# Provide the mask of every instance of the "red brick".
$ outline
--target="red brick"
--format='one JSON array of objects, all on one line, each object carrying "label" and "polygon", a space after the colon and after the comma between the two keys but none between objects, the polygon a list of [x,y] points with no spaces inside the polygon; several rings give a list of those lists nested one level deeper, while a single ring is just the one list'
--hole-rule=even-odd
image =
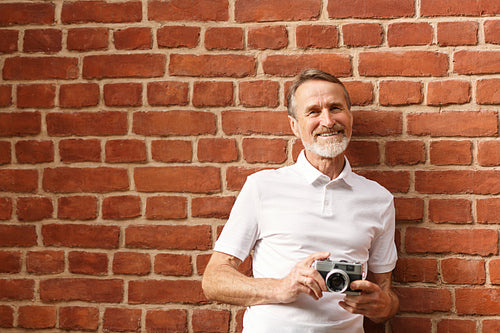
[{"label": "red brick", "polygon": [[402,140],[398,141],[389,141],[385,143],[385,160],[386,164],[391,165],[412,165],[426,162],[425,161],[425,145],[423,141],[417,140],[407,140],[405,141]]},{"label": "red brick", "polygon": [[[141,279],[143,280],[131,281],[129,283],[128,304],[172,303],[179,303],[198,304],[207,302],[201,287],[201,281],[193,280],[151,280]],[[161,293],[157,291],[161,289]]]},{"label": "red brick", "polygon": [[498,134],[498,116],[497,112],[489,111],[444,111],[433,113],[412,113],[407,115],[407,128],[408,134],[415,135],[446,136],[460,136],[465,137],[490,136]]},{"label": "red brick", "polygon": [[484,284],[486,280],[485,268],[485,264],[484,260],[452,258],[441,259],[441,274],[443,282],[451,284],[462,284],[473,285]]},{"label": "red brick", "polygon": [[338,43],[338,32],[336,26],[326,25],[299,25],[296,29],[296,43],[299,48],[333,48],[337,47]]},{"label": "red brick", "polygon": [[62,31],[57,29],[29,29],[25,31],[23,42],[23,51],[26,53],[34,52],[55,53],[61,51],[62,47]]},{"label": "red brick", "polygon": [[388,136],[402,133],[402,116],[401,112],[395,111],[353,111],[352,113],[354,118],[353,133],[354,136]]},{"label": "red brick", "polygon": [[394,271],[394,277],[395,281],[404,283],[411,282],[419,282],[436,283],[438,279],[437,259],[419,258],[402,258],[398,258],[398,262]]},{"label": "red brick", "polygon": [[40,133],[41,129],[41,116],[40,112],[36,111],[37,112],[20,112],[4,113],[0,113],[0,136],[20,136],[35,135]]},{"label": "red brick", "polygon": [[27,192],[32,193],[36,191],[38,187],[38,173],[36,170],[22,169],[0,169],[0,191],[11,192]]},{"label": "red brick", "polygon": [[103,253],[88,252],[78,251],[71,251],[68,255],[68,268],[70,273],[76,274],[99,275],[104,275],[107,273],[108,261],[107,254]]},{"label": "red brick", "polygon": [[471,204],[470,200],[466,199],[430,199],[428,208],[429,212],[429,219],[436,223],[472,223],[472,213]]},{"label": "red brick", "polygon": [[245,181],[246,181],[247,176],[262,170],[266,168],[256,168],[234,167],[229,167],[226,172],[226,177],[227,189],[232,190],[238,191],[242,188]]},{"label": "red brick", "polygon": [[11,143],[7,141],[0,141],[0,164],[7,164],[11,163]]},{"label": "red brick", "polygon": [[52,141],[40,141],[26,140],[16,142],[15,146],[16,152],[16,156],[18,163],[37,163],[52,162],[54,159],[54,149]]},{"label": "red brick", "polygon": [[185,332],[188,330],[187,325],[187,314],[186,310],[171,309],[169,310],[147,310],[146,315],[146,326],[147,332]]},{"label": "red brick", "polygon": [[108,49],[108,45],[109,35],[107,28],[100,28],[74,28],[68,30],[67,41],[67,46],[68,50],[79,51],[102,50]]},{"label": "red brick", "polygon": [[440,76],[446,76],[448,69],[448,57],[446,54],[432,51],[386,51],[382,52],[363,52],[359,54],[359,67],[358,65],[359,74],[365,76],[407,76],[411,77]]},{"label": "red brick", "polygon": [[18,85],[17,92],[17,106],[20,108],[48,108],[54,106],[54,102],[56,89],[55,85],[51,84],[27,84],[25,85]]},{"label": "red brick", "polygon": [[229,18],[229,13],[228,2],[225,0],[172,0],[167,2],[159,0],[153,0],[148,2],[148,6],[149,20],[160,21],[227,21]]},{"label": "red brick", "polygon": [[146,154],[146,146],[144,140],[128,139],[119,139],[117,140],[110,140],[106,142],[105,149],[105,161],[109,163],[141,162],[145,162],[147,158]]},{"label": "red brick", "polygon": [[13,327],[14,317],[14,312],[13,308],[7,305],[0,305],[0,327],[7,328]]},{"label": "red brick", "polygon": [[243,155],[243,159],[250,163],[282,163],[286,161],[287,157],[287,140],[283,139],[252,138],[244,138],[242,142]]},{"label": "red brick", "polygon": [[281,55],[264,55],[262,62],[262,66],[265,74],[279,76],[294,76],[298,74],[303,70],[309,68],[316,68],[340,77],[350,76],[352,73],[351,60],[350,56],[346,54],[323,53],[321,54],[303,54]]},{"label": "red brick", "polygon": [[150,112],[135,112],[133,116],[133,132],[140,135],[188,135],[193,136],[203,134],[216,134],[216,118],[214,114],[210,112],[198,111],[152,111]]},{"label": "red brick", "polygon": [[422,221],[424,214],[424,203],[423,199],[419,198],[395,198],[394,201],[396,216],[396,221],[417,222]]},{"label": "red brick", "polygon": [[500,284],[500,259],[491,259],[489,262],[488,269],[490,280],[492,284]]},{"label": "red brick", "polygon": [[64,3],[62,8],[61,17],[62,22],[66,24],[95,22],[102,23],[115,23],[136,22],[140,22],[142,18],[142,6],[140,1],[132,1],[108,3],[104,1],[76,1],[74,2]]},{"label": "red brick", "polygon": [[352,105],[360,105],[360,106],[372,104],[373,100],[373,86],[371,82],[357,81],[348,81],[343,83],[349,94],[350,99]]},{"label": "red brick", "polygon": [[485,199],[478,199],[476,204],[477,216],[477,223],[486,223],[490,224],[500,223],[500,217],[498,214],[500,207],[500,198],[489,198]]},{"label": "red brick", "polygon": [[219,218],[224,219],[228,218],[230,212],[235,200],[235,198],[231,196],[227,196],[223,197],[219,196],[220,197],[198,197],[192,199],[191,208],[191,213],[193,217],[212,218]]},{"label": "red brick", "polygon": [[437,141],[431,141],[430,146],[430,160],[431,164],[438,165],[470,165],[472,161],[472,146],[470,141],[442,140]]},{"label": "red brick", "polygon": [[42,183],[46,191],[59,193],[80,192],[93,192],[102,193],[114,191],[121,191],[129,189],[127,169],[122,169],[105,167],[89,168],[78,168],[61,167],[57,168],[45,168]]},{"label": "red brick", "polygon": [[218,49],[238,50],[242,50],[244,47],[243,29],[238,27],[208,27],[205,33],[205,48],[209,50]]},{"label": "red brick", "polygon": [[207,265],[211,257],[211,254],[201,254],[196,256],[196,263],[197,271],[198,275],[203,275]]},{"label": "red brick", "polygon": [[439,22],[437,25],[437,43],[441,46],[448,46],[471,45],[477,45],[478,41],[478,26],[477,22],[470,21],[468,22]]},{"label": "red brick", "polygon": [[37,244],[37,237],[36,232],[34,226],[8,225],[0,224],[0,246],[5,247],[26,247],[33,246]]},{"label": "red brick", "polygon": [[160,191],[175,192],[208,193],[221,191],[220,170],[216,167],[211,167],[187,166],[185,167],[136,167],[134,173],[134,181],[136,185],[136,190],[142,192],[156,192]]},{"label": "red brick", "polygon": [[3,79],[22,80],[32,80],[55,79],[76,79],[78,75],[78,59],[75,57],[22,57],[19,56],[5,59],[3,70]]},{"label": "red brick", "polygon": [[235,18],[237,22],[258,22],[281,21],[294,21],[314,19],[319,17],[321,10],[321,0],[312,0],[308,1],[294,0],[237,0],[235,4]]},{"label": "red brick", "polygon": [[42,329],[51,328],[55,327],[56,321],[56,306],[51,306],[28,305],[24,306],[20,306],[18,312],[18,326],[20,327],[34,329]]},{"label": "red brick", "polygon": [[432,43],[433,35],[433,30],[432,26],[428,23],[424,22],[412,23],[414,22],[404,22],[400,23],[394,23],[389,25],[387,29],[387,39],[388,45],[392,47],[397,46],[424,45],[429,45]]},{"label": "red brick", "polygon": [[156,196],[154,197],[148,197],[146,205],[146,218],[155,220],[176,219],[183,219],[187,218],[187,201],[185,197],[169,196]]},{"label": "red brick", "polygon": [[101,149],[100,140],[96,139],[69,139],[65,140],[61,140],[59,143],[59,154],[62,162],[70,163],[75,162],[82,162],[86,161],[99,162],[101,159]]},{"label": "red brick", "polygon": [[477,81],[476,96],[476,100],[478,104],[500,104],[500,79],[483,79]]},{"label": "red brick", "polygon": [[431,318],[427,318],[417,317],[413,318],[404,316],[406,317],[400,316],[402,317],[396,317],[391,320],[391,326],[393,331],[396,332],[416,333],[427,332],[432,332],[432,325]]},{"label": "red brick", "polygon": [[96,307],[70,306],[59,307],[59,327],[63,329],[72,330],[97,330],[99,322],[99,309]]},{"label": "red brick", "polygon": [[114,274],[139,275],[146,275],[150,273],[151,269],[151,262],[150,255],[146,253],[124,252],[118,252],[114,254],[113,260],[113,264],[112,268]]},{"label": "red brick", "polygon": [[43,24],[53,24],[55,16],[55,4],[51,3],[46,3],[39,2],[35,3],[8,3],[0,4],[0,25],[4,26],[8,25]]},{"label": "red brick", "polygon": [[447,253],[451,252],[458,253],[485,256],[498,253],[498,233],[496,230],[480,229],[434,229],[410,227],[406,229],[406,249],[407,253]]},{"label": "red brick", "polygon": [[351,24],[346,24],[342,26],[343,41],[343,45],[356,47],[365,46],[377,46],[382,44],[383,38],[383,29],[381,25],[377,23],[355,23]]},{"label": "red brick", "polygon": [[0,251],[0,273],[19,273],[21,270],[21,252],[7,251]]},{"label": "red brick", "polygon": [[92,220],[96,219],[97,215],[97,198],[92,196],[72,196],[70,197],[66,196],[58,199],[58,218],[68,220]]},{"label": "red brick", "polygon": [[98,105],[100,93],[99,92],[99,85],[95,83],[77,83],[73,84],[66,84],[60,85],[59,98],[59,105],[64,108],[78,108]]},{"label": "red brick", "polygon": [[483,329],[482,332],[484,333],[491,332],[495,332],[500,330],[500,320],[496,319],[485,319],[483,320],[482,321],[483,325]]},{"label": "red brick", "polygon": [[192,48],[196,47],[199,43],[200,31],[200,27],[180,26],[165,26],[157,30],[157,37],[158,47],[173,48]]},{"label": "red brick", "polygon": [[0,85],[0,107],[8,106],[12,104],[12,86],[10,85]]},{"label": "red brick", "polygon": [[147,226],[129,226],[125,231],[125,242],[127,247],[134,248],[169,249],[200,250],[206,250],[211,248],[211,230],[209,225],[196,225],[192,226],[182,225],[149,225]]},{"label": "red brick", "polygon": [[8,220],[11,218],[12,214],[12,199],[7,197],[0,197],[0,220]]},{"label": "red brick", "polygon": [[141,328],[141,316],[142,310],[140,309],[111,308],[106,308],[104,313],[103,322],[103,327],[105,331],[120,332],[139,332]]},{"label": "red brick", "polygon": [[456,311],[458,315],[498,315],[500,312],[500,304],[499,300],[500,294],[500,290],[493,288],[464,288],[455,290],[456,304]]},{"label": "red brick", "polygon": [[259,80],[255,81],[247,81],[239,83],[239,101],[242,106],[251,107],[277,107],[279,104],[279,83],[275,81]]},{"label": "red brick", "polygon": [[327,9],[330,18],[375,18],[373,17],[382,18],[409,17],[414,15],[415,10],[413,1],[409,0],[330,0]]},{"label": "red brick", "polygon": [[162,77],[165,73],[165,68],[166,58],[164,54],[124,54],[102,55],[93,55],[84,57],[83,62],[83,78],[88,79],[116,78],[125,77],[137,78],[156,77]]},{"label": "red brick", "polygon": [[240,134],[244,135],[255,134],[265,134],[288,135],[292,134],[287,116],[287,112],[277,111],[222,111],[222,129],[224,133],[229,135]]},{"label": "red brick", "polygon": [[163,162],[175,163],[176,162],[190,162],[192,159],[192,145],[191,141],[179,140],[156,140],[151,142],[151,151],[153,160]]},{"label": "red brick", "polygon": [[500,193],[500,184],[498,181],[500,174],[500,170],[451,170],[447,171],[415,171],[415,190],[421,193],[432,193],[453,194],[462,193],[485,194],[496,194]]},{"label": "red brick", "polygon": [[470,102],[471,98],[471,90],[469,81],[447,80],[449,81],[435,81],[429,82],[427,89],[427,104],[431,105],[464,104]]},{"label": "red brick", "polygon": [[18,49],[18,42],[17,44],[19,32],[16,30],[0,29],[0,53],[12,53],[17,51]]},{"label": "red brick", "polygon": [[262,26],[248,27],[248,36],[247,40],[248,48],[253,49],[261,49],[259,50],[271,49],[276,50],[285,48],[288,44],[288,33],[286,27],[281,25],[275,26]]},{"label": "red brick", "polygon": [[56,112],[47,114],[46,118],[48,134],[52,136],[70,136],[74,135],[81,136],[95,136],[118,135],[127,133],[127,115],[125,112],[111,111],[101,111],[99,112]]},{"label": "red brick", "polygon": [[141,215],[141,202],[140,197],[136,196],[128,195],[124,195],[122,196],[114,196],[103,199],[102,206],[102,215],[104,219],[111,219],[118,220],[129,219],[137,217]]},{"label": "red brick", "polygon": [[346,155],[349,160],[350,164],[355,167],[357,166],[376,165],[380,162],[379,158],[380,154],[378,142],[373,141],[369,141],[351,140],[351,141],[346,152]]},{"label": "red brick", "polygon": [[62,273],[65,268],[65,256],[64,251],[58,251],[45,250],[41,251],[29,251],[26,256],[26,269],[28,273],[35,274],[55,274]]},{"label": "red brick", "polygon": [[34,289],[35,285],[33,280],[25,279],[0,279],[0,300],[4,301],[9,300],[33,300],[34,296]]},{"label": "red brick", "polygon": [[491,20],[492,21],[488,21],[484,22],[484,28],[485,42],[488,43],[496,44],[500,44],[500,23],[499,21]]},{"label": "red brick", "polygon": [[42,234],[45,247],[46,246],[59,246],[74,247],[91,248],[114,249],[119,247],[119,237],[120,231],[118,226],[90,225],[68,224],[49,224],[42,226]]},{"label": "red brick", "polygon": [[138,106],[142,105],[142,84],[138,83],[116,83],[114,84],[105,84],[103,89],[104,95],[104,99],[105,105],[110,106]]},{"label": "red brick", "polygon": [[500,4],[496,1],[486,1],[464,0],[459,3],[452,0],[422,0],[421,5],[421,16],[478,16],[494,14],[500,14]]},{"label": "red brick", "polygon": [[393,193],[407,193],[410,187],[410,177],[409,172],[405,171],[384,171],[364,170],[360,170],[358,173],[365,177],[377,182]]},{"label": "red brick", "polygon": [[476,331],[476,322],[471,320],[451,319],[443,319],[438,322],[437,327],[437,333],[449,333],[447,332],[462,333],[472,332]]},{"label": "red brick", "polygon": [[47,197],[19,197],[17,200],[17,205],[16,214],[20,221],[39,221],[51,218],[53,211],[53,205],[51,199]]},{"label": "red brick", "polygon": [[379,101],[381,105],[401,105],[420,104],[423,99],[422,86],[422,82],[404,81],[398,81],[393,80],[389,81],[381,81],[379,84]]},{"label": "red brick", "polygon": [[189,89],[188,84],[184,82],[168,81],[164,81],[162,82],[152,82],[148,83],[147,88],[147,96],[149,105],[157,106],[182,105],[187,105],[189,101],[188,93]]},{"label": "red brick", "polygon": [[463,74],[467,75],[472,74],[491,74],[500,73],[500,70],[494,65],[500,61],[500,52],[496,51],[470,51],[462,50],[454,53],[453,62],[454,60],[454,72],[458,74]]},{"label": "red brick", "polygon": [[446,289],[429,288],[421,287],[397,287],[396,290],[399,296],[400,302],[400,311],[405,312],[432,313],[436,311],[450,311],[452,306],[452,300],[450,291]]},{"label": "red brick", "polygon": [[85,278],[54,278],[40,281],[40,299],[44,302],[78,301],[91,302],[114,303],[118,303],[123,301],[123,281],[119,279],[107,279]]},{"label": "red brick", "polygon": [[190,255],[176,254],[156,254],[154,264],[154,269],[155,273],[164,275],[175,276],[192,276],[192,270],[191,257]]},{"label": "red brick", "polygon": [[210,107],[229,106],[233,105],[233,82],[219,82],[206,81],[204,82],[194,82],[192,102],[195,107]]},{"label": "red brick", "polygon": [[256,75],[255,74],[256,66],[256,59],[252,56],[231,54],[203,55],[179,54],[171,54],[170,56],[169,71],[170,75],[177,76],[213,77],[236,77],[236,78]]},{"label": "red brick", "polygon": [[193,330],[195,332],[219,332],[223,333],[229,331],[230,322],[231,316],[231,312],[227,310],[218,310],[200,309],[194,311],[192,320]]},{"label": "red brick", "polygon": [[132,27],[130,28],[120,29],[115,31],[113,35],[116,49],[121,50],[121,49],[130,50],[137,50],[152,49],[152,38],[151,29],[144,27]]},{"label": "red brick", "polygon": [[203,138],[198,141],[198,146],[197,153],[199,162],[218,162],[220,163],[237,161],[238,157],[238,150],[236,140],[234,139],[214,138]]}]

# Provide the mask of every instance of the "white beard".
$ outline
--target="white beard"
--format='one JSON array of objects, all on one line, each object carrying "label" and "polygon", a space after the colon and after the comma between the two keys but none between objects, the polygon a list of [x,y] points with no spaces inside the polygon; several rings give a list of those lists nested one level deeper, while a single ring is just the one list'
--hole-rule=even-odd
[{"label": "white beard", "polygon": [[303,143],[305,149],[325,158],[333,158],[345,152],[350,141],[350,139],[344,136],[341,142],[337,142],[337,141],[321,144],[317,141],[310,144]]}]

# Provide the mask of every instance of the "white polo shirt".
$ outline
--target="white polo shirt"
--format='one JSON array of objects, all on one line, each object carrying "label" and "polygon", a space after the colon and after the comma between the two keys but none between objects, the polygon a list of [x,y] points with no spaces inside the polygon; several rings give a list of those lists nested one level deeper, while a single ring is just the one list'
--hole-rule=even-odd
[{"label": "white polo shirt", "polygon": [[[234,205],[229,218],[213,250],[231,255],[244,260],[254,248],[253,263],[253,274],[255,278],[284,278],[296,264],[313,253],[326,251],[331,253],[331,259],[363,263],[364,267],[375,273],[391,272],[395,267],[397,256],[394,240],[395,216],[392,194],[377,183],[353,173],[347,159],[342,173],[333,181],[312,166],[302,151],[296,164],[275,170],[265,170],[249,176]],[[338,305],[338,301],[344,298],[343,294],[325,292],[320,300],[316,301],[310,296],[303,294],[293,303],[252,306],[247,309],[244,319],[244,332],[298,332],[363,332],[363,316],[350,314]]]}]

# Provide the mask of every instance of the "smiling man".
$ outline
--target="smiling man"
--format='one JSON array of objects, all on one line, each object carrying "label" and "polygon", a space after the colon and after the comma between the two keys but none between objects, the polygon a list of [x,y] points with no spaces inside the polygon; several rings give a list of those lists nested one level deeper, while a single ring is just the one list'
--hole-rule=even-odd
[{"label": "smiling man", "polygon": [[[301,139],[305,148],[294,165],[274,170],[262,171],[249,176],[235,203],[228,220],[217,242],[203,278],[203,289],[208,298],[225,303],[247,306],[243,324],[245,333],[286,332],[345,332],[354,333],[363,332],[363,316],[377,322],[385,322],[397,313],[399,302],[391,287],[391,273],[395,266],[397,257],[394,241],[394,213],[393,196],[378,184],[354,173],[344,155],[352,134],[353,121],[349,96],[343,84],[332,75],[312,68],[300,74],[290,89],[288,99],[289,122],[294,134]],[[253,252],[253,277],[248,277],[237,271],[238,267]],[[339,283],[333,279],[339,269],[345,273],[342,281],[346,284],[340,291],[333,286]],[[328,273],[317,269],[319,262],[334,265]],[[360,279],[354,273],[356,266],[361,270]]]}]

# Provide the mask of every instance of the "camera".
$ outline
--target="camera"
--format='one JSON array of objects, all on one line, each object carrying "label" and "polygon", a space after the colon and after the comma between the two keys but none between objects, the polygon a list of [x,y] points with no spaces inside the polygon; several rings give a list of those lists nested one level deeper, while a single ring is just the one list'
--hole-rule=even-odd
[{"label": "camera", "polygon": [[311,267],[318,271],[324,279],[328,290],[335,293],[343,293],[353,295],[359,295],[361,291],[359,290],[354,290],[350,289],[350,283],[353,281],[362,279],[362,264],[356,263],[350,263],[346,261],[333,261],[329,259],[325,259],[321,260],[316,260]]}]

